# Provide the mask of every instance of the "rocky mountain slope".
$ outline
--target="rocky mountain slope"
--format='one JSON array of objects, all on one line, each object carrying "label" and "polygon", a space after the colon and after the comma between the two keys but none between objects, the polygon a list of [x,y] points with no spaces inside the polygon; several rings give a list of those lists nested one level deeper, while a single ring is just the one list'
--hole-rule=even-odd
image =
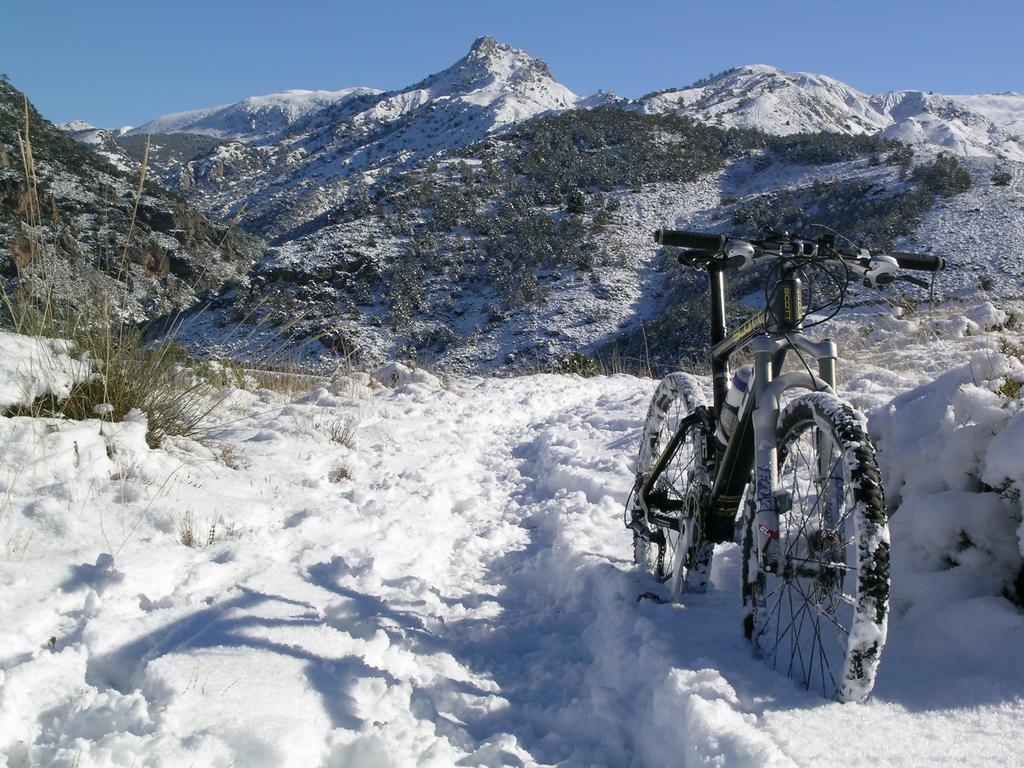
[{"label": "rocky mountain slope", "polygon": [[[83,307],[109,300],[124,317],[140,321],[194,305],[199,296],[220,290],[230,282],[242,279],[263,251],[263,243],[244,232],[212,221],[177,195],[147,181],[135,208],[139,180],[112,166],[105,159],[44,120],[19,91],[0,80],[0,272],[8,288],[21,283],[42,280],[52,285],[61,306]],[[29,139],[25,143],[26,111]]]}]

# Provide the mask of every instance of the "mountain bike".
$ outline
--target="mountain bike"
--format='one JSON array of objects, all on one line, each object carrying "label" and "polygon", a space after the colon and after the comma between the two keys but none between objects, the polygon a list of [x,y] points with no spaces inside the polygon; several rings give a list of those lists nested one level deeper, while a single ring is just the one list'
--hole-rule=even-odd
[{"label": "mountain bike", "polygon": [[[647,413],[625,522],[633,534],[635,561],[669,586],[671,596],[706,590],[715,544],[738,540],[741,545],[741,590],[744,632],[760,657],[805,688],[844,702],[863,702],[871,692],[886,634],[889,599],[889,530],[880,473],[864,416],[836,396],[837,345],[830,339],[814,341],[805,332],[832,317],[842,308],[850,283],[857,278],[872,288],[903,280],[928,288],[927,282],[899,270],[939,271],[945,260],[932,255],[875,252],[838,245],[833,235],[811,239],[770,232],[762,241],[705,233],[660,229],[654,234],[657,244],[677,249],[680,262],[706,270],[710,303],[710,360],[712,403],[707,402],[701,380],[684,372],[671,373],[658,384]],[[726,273],[767,265],[763,309],[730,332],[726,328]],[[753,361],[730,373],[730,363],[743,354]]]}]

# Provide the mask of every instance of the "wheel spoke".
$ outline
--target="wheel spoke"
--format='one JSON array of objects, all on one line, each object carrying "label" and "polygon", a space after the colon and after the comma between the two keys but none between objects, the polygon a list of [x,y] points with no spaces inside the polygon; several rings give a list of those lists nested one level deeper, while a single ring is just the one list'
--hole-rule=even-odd
[{"label": "wheel spoke", "polygon": [[822,691],[823,695],[827,695],[827,690],[824,675],[827,669],[829,676],[833,688],[837,687],[835,678],[831,670],[831,666],[828,661],[828,656],[825,651],[824,644],[821,637],[820,630],[820,623],[815,623],[815,634],[821,663]]}]

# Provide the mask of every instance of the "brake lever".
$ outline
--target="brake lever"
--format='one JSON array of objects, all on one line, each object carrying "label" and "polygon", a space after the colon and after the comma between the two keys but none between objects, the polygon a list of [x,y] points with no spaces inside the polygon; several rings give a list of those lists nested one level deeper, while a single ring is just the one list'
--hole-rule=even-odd
[{"label": "brake lever", "polygon": [[929,281],[909,275],[904,275],[900,274],[897,279],[907,282],[926,289],[930,287]]}]

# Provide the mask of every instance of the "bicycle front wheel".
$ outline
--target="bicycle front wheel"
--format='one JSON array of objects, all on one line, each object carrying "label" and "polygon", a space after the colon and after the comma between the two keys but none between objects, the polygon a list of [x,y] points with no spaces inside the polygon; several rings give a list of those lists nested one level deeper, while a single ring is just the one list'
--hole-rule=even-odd
[{"label": "bicycle front wheel", "polygon": [[778,482],[790,509],[780,508],[779,545],[772,555],[753,551],[757,540],[752,509],[748,514],[744,543],[744,599],[748,612],[744,628],[767,663],[795,680],[803,687],[839,701],[861,702],[871,693],[886,633],[889,593],[889,532],[876,454],[861,424],[862,418],[838,398],[824,393],[810,393],[797,398],[779,415]]}]

